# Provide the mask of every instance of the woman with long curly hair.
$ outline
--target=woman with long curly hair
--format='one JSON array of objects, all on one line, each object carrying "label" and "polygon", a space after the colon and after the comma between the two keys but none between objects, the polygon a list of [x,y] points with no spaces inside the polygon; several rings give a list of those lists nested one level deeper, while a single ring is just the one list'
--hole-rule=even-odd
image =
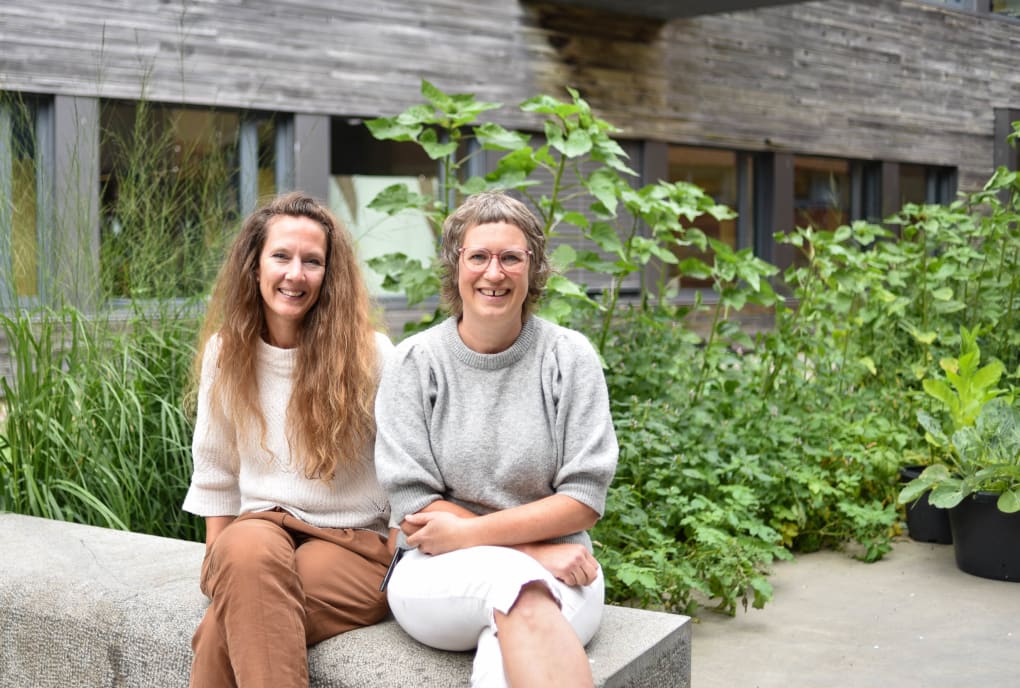
[{"label": "woman with long curly hair", "polygon": [[183,509],[206,518],[206,552],[199,585],[211,602],[194,636],[191,686],[308,686],[307,646],[351,629],[380,621],[389,611],[379,587],[390,559],[387,499],[377,481],[372,460],[374,395],[383,361],[393,348],[388,338],[372,328],[371,303],[358,266],[351,237],[326,207],[297,191],[274,199],[247,217],[216,279],[194,362],[193,387],[197,389],[196,425],[193,442],[194,471]]}]

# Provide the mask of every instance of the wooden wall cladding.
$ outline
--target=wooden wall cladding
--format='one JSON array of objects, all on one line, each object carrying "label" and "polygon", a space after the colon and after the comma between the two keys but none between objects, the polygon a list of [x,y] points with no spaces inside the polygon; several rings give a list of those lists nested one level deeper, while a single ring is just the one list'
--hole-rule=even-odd
[{"label": "wooden wall cladding", "polygon": [[[64,1],[6,0],[0,4],[0,90],[99,96],[269,110],[361,116],[395,113],[418,101],[422,77],[451,92],[471,92],[484,99],[514,104],[540,92],[561,95],[566,84],[579,88],[601,116],[623,128],[625,137],[750,150],[767,150],[959,166],[961,188],[979,187],[992,171],[995,108],[1020,108],[1020,22],[955,12],[913,0],[838,0],[809,2],[736,13],[661,21],[521,0],[118,0]],[[525,127],[533,122],[510,107],[498,117],[507,125]]]}]

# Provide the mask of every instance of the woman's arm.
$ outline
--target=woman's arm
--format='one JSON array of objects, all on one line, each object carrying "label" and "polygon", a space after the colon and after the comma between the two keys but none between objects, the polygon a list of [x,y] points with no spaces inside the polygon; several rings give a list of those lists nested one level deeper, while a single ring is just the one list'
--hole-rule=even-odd
[{"label": "woman's arm", "polygon": [[218,336],[214,336],[207,344],[203,358],[192,444],[193,470],[189,487],[183,506],[183,510],[205,517],[212,515],[220,516],[239,513],[241,501],[237,477],[239,457],[235,439],[236,431],[232,421],[228,418],[219,404],[214,404],[212,400],[212,388],[215,381],[220,344]]},{"label": "woman's arm", "polygon": [[511,546],[538,543],[591,528],[597,522],[599,515],[591,508],[568,496],[555,494],[530,503],[478,516],[455,504],[442,500],[434,502],[420,512],[406,516],[402,525],[409,545],[417,547],[426,554],[438,554],[468,547],[483,545]]},{"label": "woman's arm", "polygon": [[[416,514],[409,515],[402,524],[408,543],[429,554],[436,554],[472,545],[457,542],[510,546],[534,558],[557,578],[569,585],[588,585],[596,579],[599,567],[594,557],[582,544],[550,543],[541,540],[569,533],[557,533],[557,526],[574,529],[568,532],[591,528],[599,516],[588,507],[568,497],[555,495],[529,504],[481,516],[453,503],[441,500],[434,502]],[[531,542],[514,542],[523,537],[535,537]],[[557,513],[562,517],[563,521],[557,521]]]}]

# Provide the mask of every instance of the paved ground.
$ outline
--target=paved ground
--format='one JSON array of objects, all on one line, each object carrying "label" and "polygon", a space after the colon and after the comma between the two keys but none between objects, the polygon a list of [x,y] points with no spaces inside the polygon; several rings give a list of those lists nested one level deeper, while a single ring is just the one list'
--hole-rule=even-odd
[{"label": "paved ground", "polygon": [[815,553],[777,564],[772,579],[775,599],[762,610],[739,611],[734,619],[707,612],[693,629],[692,688],[969,688],[973,686],[1020,688],[1020,582],[989,581],[957,570],[951,545],[921,544],[903,537],[883,560],[867,565],[835,551]]}]

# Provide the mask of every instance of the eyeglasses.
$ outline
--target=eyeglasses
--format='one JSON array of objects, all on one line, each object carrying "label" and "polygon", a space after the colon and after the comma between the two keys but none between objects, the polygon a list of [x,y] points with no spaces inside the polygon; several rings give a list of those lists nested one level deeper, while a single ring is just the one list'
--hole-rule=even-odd
[{"label": "eyeglasses", "polygon": [[507,273],[520,273],[527,265],[528,259],[532,254],[530,250],[516,249],[508,249],[495,253],[485,248],[470,248],[462,247],[458,251],[462,257],[465,267],[472,272],[482,272],[488,269],[493,257],[497,258],[500,268]]}]

